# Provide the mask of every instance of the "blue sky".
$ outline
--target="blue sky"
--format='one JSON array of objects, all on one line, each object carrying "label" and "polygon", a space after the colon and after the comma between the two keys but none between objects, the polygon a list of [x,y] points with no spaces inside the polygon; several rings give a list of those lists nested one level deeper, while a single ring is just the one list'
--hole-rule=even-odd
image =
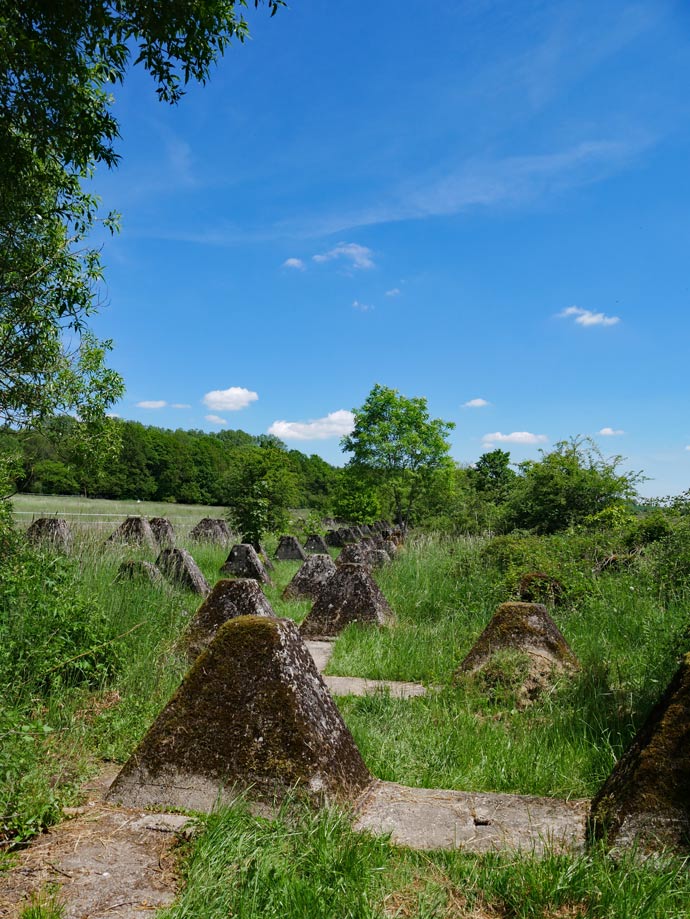
[{"label": "blue sky", "polygon": [[251,10],[252,42],[231,48],[206,87],[192,87],[177,108],[158,104],[150,80],[137,68],[114,94],[122,132],[120,168],[97,172],[96,187],[107,207],[122,212],[122,232],[103,246],[107,283],[96,331],[116,341],[111,363],[124,375],[128,393],[114,410],[121,416],[160,426],[277,433],[290,446],[341,463],[338,440],[375,382],[428,399],[431,415],[456,422],[451,454],[465,464],[498,445],[519,462],[571,435],[592,435],[606,454],[622,454],[651,478],[641,489],[646,495],[677,493],[690,487],[689,349],[690,327],[690,10],[682,0],[643,0],[639,2],[440,0],[427,6],[390,0],[341,4],[296,0],[273,18]]}]

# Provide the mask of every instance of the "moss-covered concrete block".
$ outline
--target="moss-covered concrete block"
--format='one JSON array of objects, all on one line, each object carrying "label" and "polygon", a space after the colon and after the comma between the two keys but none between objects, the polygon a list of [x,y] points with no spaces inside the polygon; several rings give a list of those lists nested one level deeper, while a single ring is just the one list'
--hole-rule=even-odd
[{"label": "moss-covered concrete block", "polygon": [[326,583],[300,628],[303,636],[312,639],[333,637],[338,634],[348,625],[354,622],[383,626],[391,624],[394,620],[394,615],[385,597],[367,569],[362,565],[347,563],[338,567],[336,572]]},{"label": "moss-covered concrete block", "polygon": [[261,583],[270,583],[270,579],[266,569],[254,547],[250,544],[238,544],[233,546],[225,562],[219,571],[223,574],[253,579]]},{"label": "moss-covered concrete block", "polygon": [[564,673],[573,672],[579,668],[579,662],[543,604],[516,602],[502,603],[456,672],[456,680],[464,674],[476,672],[488,666],[496,655],[511,651],[524,655],[526,666],[524,692],[525,701],[532,700],[551,684],[555,676]]},{"label": "moss-covered concrete block", "polygon": [[295,536],[287,535],[281,535],[275,554],[275,558],[279,560],[296,560],[305,561],[307,556],[303,548]]},{"label": "moss-covered concrete block", "polygon": [[273,801],[295,788],[317,805],[327,801],[353,801],[371,784],[371,776],[293,621],[259,617],[241,617],[223,624],[208,649],[199,657],[172,698],[117,777],[108,794],[109,801],[132,807],[156,805],[208,811],[243,791],[250,800]]},{"label": "moss-covered concrete block", "polygon": [[336,572],[336,566],[329,554],[316,554],[310,556],[303,564],[283,591],[283,599],[297,599],[306,598],[315,600],[327,582]]},{"label": "moss-covered concrete block", "polygon": [[245,615],[275,618],[275,613],[258,582],[253,579],[221,579],[215,585],[194,616],[182,638],[181,642],[190,660],[193,660],[208,647],[222,625],[229,620]]},{"label": "moss-covered concrete block", "polygon": [[205,596],[209,593],[210,588],[204,576],[191,555],[186,549],[178,548],[167,548],[162,550],[156,561],[156,565],[166,578],[177,585],[198,594]]},{"label": "moss-covered concrete block", "polygon": [[684,856],[690,855],[690,654],[687,654],[666,690],[592,802],[589,820],[589,839],[606,839],[614,847],[638,846],[643,852],[652,853],[668,848]]}]

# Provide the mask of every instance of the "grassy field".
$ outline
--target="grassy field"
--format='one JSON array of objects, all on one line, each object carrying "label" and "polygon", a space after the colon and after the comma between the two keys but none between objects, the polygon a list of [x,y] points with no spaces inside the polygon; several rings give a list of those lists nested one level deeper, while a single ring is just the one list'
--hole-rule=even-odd
[{"label": "grassy field", "polygon": [[222,517],[226,508],[201,505],[189,505],[129,500],[119,501],[86,498],[78,496],[49,496],[22,494],[12,498],[15,519],[20,527],[25,528],[36,518],[46,516],[57,516],[66,519],[74,529],[102,533],[111,532],[126,516],[137,515],[148,517],[167,517],[184,536],[202,517]]},{"label": "grassy field", "polygon": [[[510,597],[514,574],[509,561],[491,554],[482,540],[419,537],[376,577],[397,615],[397,625],[384,631],[351,627],[338,638],[329,670],[334,673],[423,682],[434,689],[425,697],[401,702],[384,695],[338,701],[372,774],[408,785],[574,797],[593,795],[670,678],[688,628],[687,594],[664,595],[653,564],[596,575],[582,546],[566,539],[534,542],[542,563],[561,566],[567,591],[565,604],[552,612],[583,666],[577,678],[564,681],[526,710],[518,702],[518,686],[508,679],[493,688],[471,679],[454,682],[454,672],[500,602]],[[181,589],[115,580],[118,567],[124,557],[154,558],[150,553],[114,547],[81,535],[69,560],[41,553],[21,591],[11,579],[0,586],[15,604],[13,616],[3,622],[0,646],[10,649],[1,661],[0,754],[0,810],[6,835],[21,839],[60,817],[61,807],[78,800],[80,782],[106,760],[124,761],[175,689],[187,669],[176,645],[199,600]],[[240,806],[203,820],[204,830],[183,857],[184,890],[169,919],[228,917],[406,917],[422,919],[433,917],[690,917],[690,876],[679,862],[644,864],[628,858],[613,862],[602,848],[571,856],[530,857],[409,852],[350,830],[346,816],[333,812],[257,820]],[[266,592],[277,614],[301,620],[310,606],[279,597],[299,563],[278,563]],[[227,552],[222,547],[187,544],[208,580],[213,584]],[[185,508],[194,522],[210,509]],[[89,651],[75,660],[77,646]]]}]

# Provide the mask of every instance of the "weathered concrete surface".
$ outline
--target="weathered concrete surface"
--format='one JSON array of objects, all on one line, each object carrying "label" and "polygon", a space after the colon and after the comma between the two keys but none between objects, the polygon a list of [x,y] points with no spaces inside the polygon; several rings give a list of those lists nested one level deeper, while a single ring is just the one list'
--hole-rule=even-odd
[{"label": "weathered concrete surface", "polygon": [[258,582],[253,579],[240,578],[236,579],[222,579],[217,582],[194,616],[180,641],[191,663],[210,644],[220,627],[226,622],[239,616],[254,615],[275,618],[275,613]]},{"label": "weathered concrete surface", "polygon": [[315,534],[310,534],[307,539],[304,547],[307,553],[326,554],[328,553],[328,547],[326,541],[321,535]]},{"label": "weathered concrete surface", "polygon": [[211,518],[207,517],[201,519],[190,532],[190,538],[198,542],[204,542],[227,546],[231,541],[232,535],[226,521],[221,518]]},{"label": "weathered concrete surface", "polygon": [[284,590],[282,595],[283,599],[294,599],[305,598],[315,600],[326,583],[336,572],[336,566],[329,554],[316,554],[308,557],[304,563],[296,573]]},{"label": "weathered concrete surface", "polygon": [[302,547],[296,537],[289,535],[281,535],[275,554],[275,558],[279,560],[295,560],[306,561],[307,555]]},{"label": "weathered concrete surface", "polygon": [[549,686],[557,674],[572,672],[579,668],[579,662],[543,604],[520,602],[502,603],[456,672],[456,679],[464,673],[487,672],[492,662],[500,652],[517,652],[525,656],[527,665],[523,687],[524,704],[528,704]]},{"label": "weathered concrete surface", "polygon": [[208,583],[191,555],[186,549],[178,548],[165,548],[159,555],[156,561],[156,565],[165,577],[172,582],[195,593],[205,596],[211,591]]},{"label": "weathered concrete surface", "polygon": [[140,516],[129,516],[118,526],[108,539],[108,542],[143,546],[153,551],[157,551],[158,545],[150,525],[147,519]]},{"label": "weathered concrete surface", "polygon": [[389,693],[393,698],[407,699],[424,695],[428,692],[423,685],[411,682],[403,682],[380,680],[373,680],[357,677],[324,675],[323,679],[332,694],[338,696],[350,695],[361,696],[373,695],[379,692]]},{"label": "weathered concrete surface", "polygon": [[333,652],[334,642],[323,640],[306,640],[305,644],[311,655],[319,672],[324,671]]},{"label": "weathered concrete surface", "polygon": [[117,581],[137,580],[147,581],[152,584],[159,584],[162,580],[162,575],[157,566],[150,562],[143,560],[126,560],[120,564],[116,578]]},{"label": "weathered concrete surface", "polygon": [[149,524],[160,548],[173,546],[175,543],[175,532],[172,524],[167,518],[161,517],[154,517],[149,519]]},{"label": "weathered concrete surface", "polygon": [[[114,919],[149,919],[155,909],[170,905],[174,900],[177,888],[173,850],[179,834],[190,824],[190,818],[177,814],[146,814],[141,811],[109,807],[100,800],[102,789],[94,788],[95,794],[84,807],[72,809],[73,818],[59,824],[40,836],[18,855],[18,863],[12,870],[0,875],[0,918],[16,919],[31,902],[31,898],[45,891],[47,887],[56,888],[56,898],[64,907],[63,919],[95,919],[110,916]],[[103,783],[107,786],[112,776],[112,770]]]},{"label": "weathered concrete surface", "polygon": [[520,850],[542,855],[547,849],[559,851],[581,850],[584,845],[587,801],[565,801],[531,796],[466,792],[411,788],[388,782],[376,782],[358,803],[355,829],[379,833],[390,833],[393,843],[417,849],[463,849],[478,853],[502,850]]},{"label": "weathered concrete surface", "polygon": [[336,563],[339,566],[346,564],[356,564],[363,565],[368,567],[370,564],[369,549],[360,542],[354,543],[346,544],[337,558]]},{"label": "weathered concrete surface", "polygon": [[667,847],[684,856],[690,855],[690,654],[686,654],[668,687],[592,802],[589,829],[593,838],[606,838],[611,845],[618,848],[636,845],[643,851],[649,853],[658,852]]},{"label": "weathered concrete surface", "polygon": [[208,649],[199,657],[172,698],[116,778],[107,798],[114,803],[137,807],[153,805],[208,811],[243,790],[252,801],[274,801],[295,787],[315,803],[354,800],[371,782],[370,774],[293,621],[245,615],[223,624]]},{"label": "weathered concrete surface", "polygon": [[394,622],[394,615],[384,595],[365,567],[361,565],[346,563],[339,567],[336,573],[327,581],[309,613],[300,626],[300,631],[303,637],[321,639],[335,636],[348,625],[354,622],[383,626]]},{"label": "weathered concrete surface", "polygon": [[33,521],[26,531],[26,537],[34,545],[46,544],[61,552],[67,552],[72,546],[72,534],[69,526],[65,519],[50,517],[43,517]]},{"label": "weathered concrete surface", "polygon": [[221,568],[221,573],[241,577],[254,579],[262,583],[270,583],[270,579],[266,569],[254,547],[250,544],[236,544],[231,550],[225,563]]}]

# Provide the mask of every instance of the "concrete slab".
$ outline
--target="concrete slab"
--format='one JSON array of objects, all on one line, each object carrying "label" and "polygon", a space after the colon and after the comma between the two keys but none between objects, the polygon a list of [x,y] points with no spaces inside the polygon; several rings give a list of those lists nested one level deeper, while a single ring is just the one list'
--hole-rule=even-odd
[{"label": "concrete slab", "polygon": [[334,641],[318,640],[307,640],[305,643],[320,673],[324,671],[333,653]]},{"label": "concrete slab", "polygon": [[405,699],[425,695],[428,690],[423,685],[410,682],[403,682],[372,680],[354,677],[324,675],[323,678],[331,693],[338,696],[350,695],[361,696],[371,695],[380,692],[390,693],[391,697]]},{"label": "concrete slab", "polygon": [[392,843],[417,849],[462,849],[477,853],[501,850],[520,850],[541,855],[547,849],[554,851],[583,850],[585,839],[585,822],[589,801],[572,801],[521,795],[478,793],[411,788],[388,782],[376,782],[359,802],[355,828],[378,834],[391,834]]}]

